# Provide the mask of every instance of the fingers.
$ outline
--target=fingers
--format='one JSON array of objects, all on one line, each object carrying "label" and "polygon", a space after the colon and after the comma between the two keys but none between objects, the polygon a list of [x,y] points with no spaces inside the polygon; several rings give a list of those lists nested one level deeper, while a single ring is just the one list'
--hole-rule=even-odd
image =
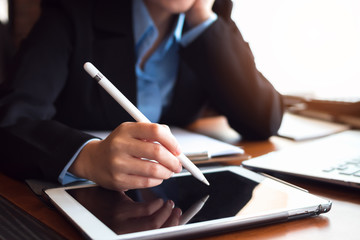
[{"label": "fingers", "polygon": [[149,142],[158,142],[174,155],[176,156],[180,155],[181,152],[180,147],[177,141],[173,135],[172,135],[169,127],[165,125],[156,124],[152,123],[137,123],[129,125],[129,131],[131,135],[135,138],[148,141]]},{"label": "fingers", "polygon": [[[158,162],[173,172],[180,172],[182,168],[181,164],[177,157],[181,152],[180,147],[175,138],[171,133],[169,127],[164,125],[143,123],[126,123],[121,126],[126,129],[128,135],[129,133],[129,137],[127,141],[120,144],[126,144],[126,150],[128,154],[136,158],[142,158],[154,160]],[[123,129],[119,129],[120,132]]]},{"label": "fingers", "polygon": [[126,207],[128,211],[124,211],[122,207],[121,209],[119,210],[123,212],[122,215],[125,216],[125,219],[136,218],[138,219],[144,217],[150,216],[157,212],[157,211],[163,207],[164,203],[163,199],[159,198],[156,199],[149,202],[136,202],[132,201],[127,204]]},{"label": "fingers", "polygon": [[194,27],[200,24],[208,19],[213,14],[212,7],[214,3],[214,0],[196,0],[193,5],[186,13],[186,20],[190,27]]},{"label": "fingers", "polygon": [[162,165],[158,163],[131,157],[126,158],[120,158],[114,161],[116,163],[111,163],[112,167],[109,168],[107,173],[105,173],[107,180],[108,178],[109,185],[105,186],[105,187],[120,191],[127,189],[142,188],[154,187],[162,183],[163,180],[169,178],[173,175],[173,171],[170,170]]},{"label": "fingers", "polygon": [[106,179],[103,183],[98,183],[101,185],[106,188],[118,191],[122,191],[130,189],[134,189],[147,188],[153,187],[159,185],[163,182],[163,178],[153,178],[136,175],[131,175],[124,173],[116,173],[116,176],[110,177]]},{"label": "fingers", "polygon": [[165,227],[178,226],[180,222],[180,218],[182,214],[182,212],[180,208],[175,207],[172,211],[171,215],[169,217],[165,223],[164,223],[162,227],[165,228]]},{"label": "fingers", "polygon": [[[106,188],[121,191],[128,189],[152,187],[161,184],[163,180],[171,177],[174,172],[180,172],[182,168],[180,161],[176,156],[180,154],[180,150],[179,145],[167,126],[149,123],[123,123],[117,128],[104,140],[89,142],[81,151],[69,170],[77,176],[91,180]],[[145,159],[155,160],[156,161],[143,160]]]},{"label": "fingers", "polygon": [[[143,140],[134,140],[134,143],[128,145],[128,153],[135,158],[139,159],[143,159],[154,160],[171,171],[177,173],[182,170],[182,166],[178,158],[168,151],[165,147],[158,143],[142,141]],[[143,167],[150,168],[157,168],[152,164],[147,164]],[[142,161],[137,161],[137,163],[145,163]],[[156,170],[158,169],[153,169]]]},{"label": "fingers", "polygon": [[159,209],[156,213],[151,216],[151,219],[154,221],[149,221],[151,228],[154,229],[161,228],[167,221],[171,215],[175,205],[173,201],[171,200],[167,200],[164,204],[162,208]]},{"label": "fingers", "polygon": [[137,223],[140,227],[141,225],[142,230],[146,230],[157,229],[168,226],[175,226],[179,222],[179,218],[181,213],[177,207],[175,211],[174,210],[174,202],[171,200],[167,200],[169,201],[164,202],[161,208],[160,208],[155,212],[151,215],[146,216],[148,217],[139,218],[137,219]]},{"label": "fingers", "polygon": [[131,175],[143,176],[144,177],[159,179],[167,179],[171,177],[174,173],[174,172],[170,170],[161,164],[151,161],[147,160],[143,160],[136,158],[135,158],[131,160],[131,164],[124,164],[121,170],[125,173]]},{"label": "fingers", "polygon": [[120,226],[124,229],[134,231],[140,231],[156,229],[178,225],[181,213],[181,210],[178,208],[174,208],[174,202],[170,200],[164,202],[162,199],[157,199],[153,201],[148,203],[134,203],[131,205],[127,205],[127,211],[120,211],[115,222],[113,224],[115,228]]}]

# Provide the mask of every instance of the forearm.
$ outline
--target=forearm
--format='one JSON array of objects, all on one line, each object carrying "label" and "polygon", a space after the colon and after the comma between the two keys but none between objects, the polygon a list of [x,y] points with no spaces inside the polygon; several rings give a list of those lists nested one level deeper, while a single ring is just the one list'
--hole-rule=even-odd
[{"label": "forearm", "polygon": [[1,136],[1,145],[0,152],[1,158],[0,162],[1,170],[5,173],[14,177],[22,179],[31,178],[38,178],[53,181],[57,181],[59,174],[71,157],[82,144],[92,137],[92,136],[68,127],[57,122],[48,120],[42,121],[29,120],[7,127],[0,128]]},{"label": "forearm", "polygon": [[181,55],[198,77],[200,86],[202,85],[212,106],[220,113],[228,117],[229,123],[246,138],[257,139],[263,139],[275,134],[281,122],[283,110],[280,96],[270,83],[260,74],[256,68],[253,56],[247,44],[243,39],[235,24],[226,22],[220,18],[206,31],[191,44],[187,48],[183,49]]}]

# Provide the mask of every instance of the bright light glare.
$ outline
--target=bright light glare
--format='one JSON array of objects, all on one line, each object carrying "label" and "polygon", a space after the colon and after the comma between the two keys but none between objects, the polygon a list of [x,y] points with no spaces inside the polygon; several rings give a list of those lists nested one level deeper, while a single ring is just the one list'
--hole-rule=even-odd
[{"label": "bright light glare", "polygon": [[281,93],[296,93],[305,92],[327,97],[352,96],[360,97],[360,1],[356,0],[233,0],[234,5],[233,18],[243,35],[244,39],[248,42],[254,54],[257,67],[273,84]]},{"label": "bright light glare", "polygon": [[8,0],[0,0],[0,21],[3,23],[7,23],[8,21]]}]

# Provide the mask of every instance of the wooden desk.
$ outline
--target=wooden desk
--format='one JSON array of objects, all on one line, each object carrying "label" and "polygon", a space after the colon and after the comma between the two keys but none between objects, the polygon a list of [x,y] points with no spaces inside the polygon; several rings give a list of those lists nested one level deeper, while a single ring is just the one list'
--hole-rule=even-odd
[{"label": "wooden desk", "polygon": [[[276,224],[213,236],[199,239],[204,240],[216,240],[225,239],[229,240],[238,239],[297,239],[301,240],[306,239],[319,239],[336,240],[344,238],[349,239],[359,239],[360,233],[360,190],[348,189],[335,186],[291,178],[287,178],[286,180],[303,188],[307,189],[312,193],[333,201],[333,206],[330,212],[317,217],[306,218],[289,222]],[[0,194],[63,236],[68,239],[83,239],[80,234],[71,223],[70,223],[56,210],[48,206],[32,193],[25,183],[17,181],[0,174]],[[272,137],[269,141],[253,142],[244,142],[240,141],[238,144],[242,145],[247,153],[253,156],[261,155],[287,146],[295,143],[276,137]],[[201,132],[206,132],[207,128],[207,122],[203,122],[199,128]],[[232,161],[231,164],[240,164],[241,162]],[[226,132],[222,131],[223,135]]]}]

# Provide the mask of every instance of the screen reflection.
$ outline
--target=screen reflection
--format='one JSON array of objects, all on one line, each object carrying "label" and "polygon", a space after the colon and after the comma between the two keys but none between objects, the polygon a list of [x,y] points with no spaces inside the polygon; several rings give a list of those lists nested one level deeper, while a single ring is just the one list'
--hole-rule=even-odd
[{"label": "screen reflection", "polygon": [[185,176],[173,178],[165,181],[160,185],[154,188],[135,190],[131,190],[124,192],[120,192],[112,191],[98,187],[83,188],[67,190],[67,192],[101,221],[117,234],[129,233],[192,223],[236,216],[252,197],[253,191],[258,183],[233,173],[229,171],[204,174],[210,183],[210,187],[205,185],[191,176]]}]

